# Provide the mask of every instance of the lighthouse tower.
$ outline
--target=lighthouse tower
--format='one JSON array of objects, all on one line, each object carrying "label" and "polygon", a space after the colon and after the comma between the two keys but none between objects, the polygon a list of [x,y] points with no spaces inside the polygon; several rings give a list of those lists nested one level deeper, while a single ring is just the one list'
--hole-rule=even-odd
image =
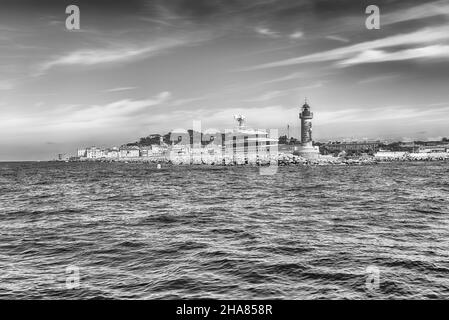
[{"label": "lighthouse tower", "polygon": [[305,102],[302,108],[302,110],[299,114],[299,118],[301,119],[301,145],[305,147],[306,146],[312,146],[312,124],[313,114],[314,113],[310,112],[310,107],[307,102],[307,99],[305,99]]},{"label": "lighthouse tower", "polygon": [[309,159],[317,159],[319,155],[319,148],[313,146],[312,141],[312,124],[313,114],[310,110],[310,107],[306,99],[301,111],[299,114],[299,118],[301,119],[301,144],[296,149],[296,153],[302,157]]}]

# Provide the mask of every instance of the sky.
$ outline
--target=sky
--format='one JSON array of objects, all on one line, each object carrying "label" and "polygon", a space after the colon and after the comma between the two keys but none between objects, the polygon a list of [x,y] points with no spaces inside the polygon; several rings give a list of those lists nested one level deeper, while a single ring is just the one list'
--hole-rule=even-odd
[{"label": "sky", "polygon": [[[191,129],[193,121],[201,121],[203,129],[231,130],[236,124],[233,115],[244,114],[249,127],[266,129],[277,128],[284,135],[289,124],[291,136],[298,137],[300,109],[306,97],[314,113],[313,138],[317,141],[349,139],[440,139],[449,135],[449,1],[412,1],[296,0],[286,1],[264,0],[133,0],[127,1],[1,0],[0,8],[0,161],[53,159],[59,153],[76,154],[76,148],[94,145],[108,147],[121,145],[155,133],[166,133],[175,128]],[[80,30],[66,30],[66,7],[73,4],[80,8]],[[367,29],[365,8],[372,3],[380,8],[380,29]]]}]

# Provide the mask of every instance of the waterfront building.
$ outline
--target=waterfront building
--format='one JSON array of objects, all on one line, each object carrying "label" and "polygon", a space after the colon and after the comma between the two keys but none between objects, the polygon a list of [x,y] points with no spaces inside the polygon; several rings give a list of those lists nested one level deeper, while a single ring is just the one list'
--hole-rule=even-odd
[{"label": "waterfront building", "polygon": [[168,145],[164,144],[159,145],[155,144],[153,145],[151,145],[151,155],[154,156],[164,156],[168,150]]},{"label": "waterfront building", "polygon": [[201,155],[202,159],[202,162],[209,163],[214,163],[214,164],[223,162],[223,156],[225,151],[224,148],[224,136],[219,130],[213,129],[207,129],[202,136],[202,151]]},{"label": "waterfront building", "polygon": [[170,147],[169,156],[170,160],[177,164],[191,164],[191,141],[190,136],[188,131],[184,129],[179,128],[171,131],[170,136],[171,145]]},{"label": "waterfront building", "polygon": [[193,136],[193,142],[192,147],[190,151],[191,155],[191,163],[196,164],[203,164],[222,163],[224,150],[223,143],[223,137],[222,133],[217,130],[213,129],[207,129],[205,132],[201,133],[192,132]]},{"label": "waterfront building", "polygon": [[108,159],[118,159],[120,155],[119,150],[118,148],[114,147],[113,148],[109,148],[105,150],[104,157]]},{"label": "waterfront building", "polygon": [[234,117],[237,122],[238,126],[232,130],[225,132],[225,141],[224,145],[225,147],[224,158],[226,163],[233,162],[238,164],[264,162],[270,162],[272,157],[276,157],[278,152],[278,138],[271,138],[266,130],[262,130],[247,128],[245,124],[245,117],[241,115],[237,115]]},{"label": "waterfront building", "polygon": [[140,151],[139,147],[135,146],[121,146],[119,150],[119,154],[120,158],[136,158],[140,157]]},{"label": "waterfront building", "polygon": [[444,145],[440,145],[442,146],[428,146],[430,147],[424,146],[420,146],[418,149],[418,153],[440,153],[449,152],[449,147]]},{"label": "waterfront building", "polygon": [[223,156],[224,152],[223,147],[221,144],[217,144],[213,142],[208,142],[202,147],[201,160],[204,163],[213,164],[222,163],[223,159]]},{"label": "waterfront building", "polygon": [[181,145],[190,146],[191,142],[190,134],[187,130],[180,128],[179,128],[172,130],[170,133],[170,141],[172,146],[177,145]]},{"label": "waterfront building", "polygon": [[[149,154],[149,158],[153,161],[163,161],[168,160],[169,156],[169,152],[168,145],[164,143],[161,140],[161,144],[159,145],[155,144],[151,145],[151,154]],[[162,136],[161,139],[162,140]]]},{"label": "waterfront building", "polygon": [[100,148],[93,146],[86,149],[86,158],[91,159],[96,159],[103,158],[104,156],[104,150]]},{"label": "waterfront building", "polygon": [[77,152],[77,157],[81,158],[86,157],[86,149],[78,149]]},{"label": "waterfront building", "polygon": [[150,146],[143,146],[141,147],[140,148],[140,156],[144,158],[146,158],[151,157],[152,153],[152,147]]}]

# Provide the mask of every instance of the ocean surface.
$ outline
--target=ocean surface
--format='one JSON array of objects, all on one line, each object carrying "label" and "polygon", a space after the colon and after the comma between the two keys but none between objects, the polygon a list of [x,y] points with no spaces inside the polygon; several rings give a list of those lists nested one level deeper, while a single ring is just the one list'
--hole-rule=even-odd
[{"label": "ocean surface", "polygon": [[151,164],[103,163],[0,163],[0,298],[15,299],[89,299],[93,298],[134,299],[210,298],[231,299],[449,299],[449,162],[425,162],[420,163],[391,163],[368,166],[302,166],[280,167],[277,174],[271,176],[261,175],[256,167],[163,167],[159,170]]}]

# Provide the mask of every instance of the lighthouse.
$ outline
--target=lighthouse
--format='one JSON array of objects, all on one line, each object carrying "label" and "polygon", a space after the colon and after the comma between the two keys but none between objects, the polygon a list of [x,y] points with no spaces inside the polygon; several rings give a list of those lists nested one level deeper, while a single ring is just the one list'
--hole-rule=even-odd
[{"label": "lighthouse", "polygon": [[307,102],[306,98],[304,104],[299,114],[299,118],[301,119],[301,144],[295,149],[295,153],[305,158],[310,159],[317,159],[319,155],[319,148],[313,146],[312,141],[312,124],[313,114],[310,110],[310,106]]},{"label": "lighthouse", "polygon": [[312,124],[313,114],[310,110],[310,107],[307,102],[307,99],[305,99],[305,102],[303,106],[302,105],[302,110],[299,114],[299,118],[301,119],[301,145],[304,146],[312,146]]}]

